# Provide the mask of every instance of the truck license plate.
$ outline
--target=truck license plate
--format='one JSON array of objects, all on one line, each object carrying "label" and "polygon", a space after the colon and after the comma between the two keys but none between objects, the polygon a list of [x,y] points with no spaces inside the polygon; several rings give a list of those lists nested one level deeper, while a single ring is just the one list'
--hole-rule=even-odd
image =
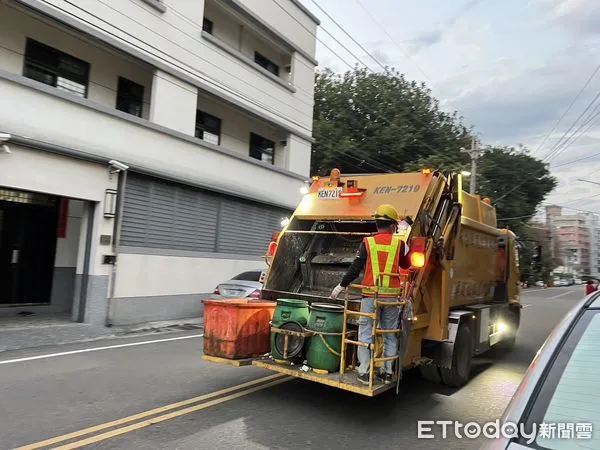
[{"label": "truck license plate", "polygon": [[318,198],[322,200],[335,200],[340,198],[340,194],[343,192],[343,188],[323,188],[318,190]]}]

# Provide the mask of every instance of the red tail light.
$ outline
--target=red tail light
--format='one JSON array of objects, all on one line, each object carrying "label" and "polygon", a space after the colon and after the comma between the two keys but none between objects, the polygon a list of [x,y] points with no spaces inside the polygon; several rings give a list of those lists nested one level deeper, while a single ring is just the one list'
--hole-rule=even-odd
[{"label": "red tail light", "polygon": [[427,240],[425,237],[412,237],[410,244],[410,249],[411,253],[410,258],[411,262],[411,266],[415,268],[421,268],[425,266],[425,256]]},{"label": "red tail light", "polygon": [[247,296],[250,298],[260,299],[261,297],[261,292],[260,290],[256,290]]},{"label": "red tail light", "polygon": [[412,252],[410,256],[411,264],[411,266],[416,268],[420,268],[424,267],[425,263],[425,254],[421,252]]},{"label": "red tail light", "polygon": [[274,254],[277,248],[277,243],[276,241],[272,241],[269,245],[268,249],[267,256],[272,257]]}]

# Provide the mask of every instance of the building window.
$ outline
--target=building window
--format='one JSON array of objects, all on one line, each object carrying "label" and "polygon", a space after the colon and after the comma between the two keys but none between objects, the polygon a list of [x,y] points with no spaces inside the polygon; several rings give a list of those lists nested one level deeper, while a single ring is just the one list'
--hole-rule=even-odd
[{"label": "building window", "polygon": [[270,140],[260,136],[254,133],[250,133],[250,149],[249,156],[256,159],[266,162],[270,164],[274,164],[274,159],[275,143]]},{"label": "building window", "polygon": [[133,115],[138,117],[142,117],[143,103],[144,91],[144,87],[134,82],[119,76],[118,82],[117,99],[116,109]]},{"label": "building window", "polygon": [[204,31],[210,34],[213,34],[213,22],[210,20],[206,18],[204,18],[203,21],[203,31]]},{"label": "building window", "polygon": [[25,55],[24,76],[37,81],[60,89],[81,97],[87,97],[90,65],[86,62],[55,49],[40,43],[31,39],[27,39]]},{"label": "building window", "polygon": [[221,119],[218,118],[204,112],[197,110],[195,136],[211,144],[220,145],[221,123]]},{"label": "building window", "polygon": [[270,60],[261,54],[257,52],[255,52],[255,54],[254,61],[263,68],[277,76],[279,76],[279,66],[274,63]]}]

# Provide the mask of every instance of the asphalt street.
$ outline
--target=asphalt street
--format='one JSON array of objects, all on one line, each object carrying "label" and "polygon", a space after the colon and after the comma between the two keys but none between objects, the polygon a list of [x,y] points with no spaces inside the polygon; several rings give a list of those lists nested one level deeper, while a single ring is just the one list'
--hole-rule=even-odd
[{"label": "asphalt street", "polygon": [[398,398],[392,391],[372,399],[309,382],[280,376],[252,367],[238,368],[201,361],[202,339],[200,330],[150,337],[141,337],[0,353],[0,448],[187,449],[229,449],[364,448],[463,449],[478,448],[483,441],[475,439],[417,439],[418,420],[458,420],[464,423],[475,421],[481,424],[499,418],[528,365],[552,328],[572,305],[583,297],[583,286],[524,291],[522,299],[525,306],[516,349],[500,360],[476,358],[472,382],[458,391],[421,380],[417,374],[408,374],[403,381]]}]

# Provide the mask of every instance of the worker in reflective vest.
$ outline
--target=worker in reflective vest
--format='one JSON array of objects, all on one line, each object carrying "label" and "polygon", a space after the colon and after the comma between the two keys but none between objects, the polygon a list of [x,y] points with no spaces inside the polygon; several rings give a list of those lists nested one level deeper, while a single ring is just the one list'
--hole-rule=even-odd
[{"label": "worker in reflective vest", "polygon": [[[380,205],[374,215],[378,232],[374,235],[364,239],[360,246],[356,258],[341,281],[334,289],[331,294],[331,298],[337,298],[346,288],[364,270],[361,312],[371,313],[375,312],[373,296],[377,288],[378,298],[397,298],[400,294],[400,280],[396,277],[383,276],[378,287],[381,273],[399,273],[401,269],[408,269],[410,265],[408,246],[396,235],[399,216],[395,208],[391,205]],[[384,330],[397,329],[400,309],[395,306],[381,307],[379,327]],[[360,364],[358,370],[358,381],[369,385],[370,349],[360,346],[357,351]],[[372,319],[367,317],[359,317],[358,340],[363,343],[373,344],[372,325]],[[396,334],[386,333],[384,337],[384,357],[391,357],[397,354],[398,341]],[[385,383],[391,383],[393,372],[393,361],[386,361],[382,370],[377,376]]]}]

